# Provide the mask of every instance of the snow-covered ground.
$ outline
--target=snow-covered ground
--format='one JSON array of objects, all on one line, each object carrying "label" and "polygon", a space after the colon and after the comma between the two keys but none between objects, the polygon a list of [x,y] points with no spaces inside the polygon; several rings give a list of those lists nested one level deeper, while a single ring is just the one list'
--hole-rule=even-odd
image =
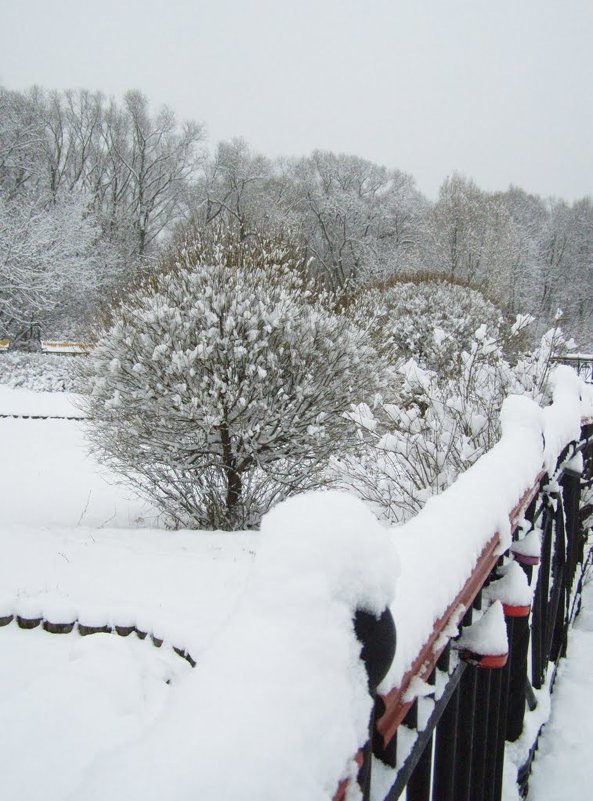
[{"label": "snow-covered ground", "polygon": [[156,521],[158,512],[127,489],[117,485],[115,477],[102,469],[88,454],[81,421],[61,419],[23,419],[27,418],[61,418],[82,416],[75,397],[67,393],[37,392],[27,389],[12,389],[0,384],[0,522],[4,527],[17,525],[44,529],[55,526],[76,527],[81,526],[130,528]]},{"label": "snow-covered ground", "polygon": [[551,716],[543,731],[533,768],[528,801],[557,801],[562,798],[568,801],[583,801],[593,795],[593,762],[591,756],[591,745],[593,741],[593,581],[585,586],[583,594],[583,607],[571,633],[567,658],[561,662],[552,699]]},{"label": "snow-covered ground", "polygon": [[178,682],[192,668],[169,649],[158,651],[151,645],[134,638],[120,639],[104,633],[82,638],[75,635],[53,635],[40,630],[22,631],[14,624],[0,630],[0,749],[1,797],[6,801],[61,801],[75,792],[85,771],[93,761],[114,747],[120,748],[139,735],[166,705],[171,689],[166,681]]},{"label": "snow-covered ground", "polygon": [[[83,437],[85,421],[0,417],[0,769],[2,801],[66,801],[70,799],[185,799],[196,796],[205,801],[285,798],[318,801],[332,797],[340,779],[357,771],[353,756],[366,739],[371,703],[351,619],[357,607],[379,612],[392,598],[395,557],[386,531],[360,501],[337,492],[296,499],[271,513],[261,533],[169,531],[147,526],[155,511],[121,487],[88,455]],[[0,392],[0,414],[67,412],[71,399],[3,388]],[[157,650],[149,636],[106,634],[50,633],[41,627],[23,631],[14,618],[90,627],[133,627],[164,643]],[[190,654],[197,664],[194,670],[172,647]]]},{"label": "snow-covered ground", "polygon": [[[109,475],[87,453],[82,422],[58,419],[0,418],[0,617],[16,613],[29,618],[39,615],[58,623],[76,620],[88,625],[135,626],[166,641],[160,649],[136,636],[52,634],[41,629],[21,630],[14,621],[0,629],[0,797],[5,801],[61,801],[77,790],[88,767],[109,751],[138,738],[168,704],[174,688],[193,670],[171,647],[176,645],[197,659],[226,624],[251,570],[257,534],[174,532],[147,526],[158,523],[156,511]],[[0,387],[0,415],[34,415],[67,416],[79,413],[71,396]]]},{"label": "snow-covered ground", "polygon": [[0,383],[0,416],[64,418],[83,418],[85,414],[81,411],[79,397],[73,393],[46,391],[39,391],[24,387],[13,388]]},{"label": "snow-covered ground", "polygon": [[[190,532],[159,529],[157,512],[118,483],[87,454],[83,420],[29,419],[1,415],[72,416],[73,398],[0,387],[0,620],[15,616],[91,626],[132,627],[165,641],[160,649],[136,636],[60,634],[19,629],[15,620],[0,628],[0,772],[3,801],[66,801],[70,799],[187,799],[327,799],[350,768],[348,760],[364,742],[370,704],[351,624],[354,608],[381,609],[397,593],[392,607],[398,627],[398,651],[384,690],[396,685],[456,587],[442,587],[443,563],[463,581],[492,530],[509,528],[497,505],[480,504],[480,526],[476,522],[477,488],[491,489],[493,470],[523,443],[511,473],[503,470],[495,498],[511,508],[538,471],[543,454],[539,416],[523,403],[508,406],[503,443],[453,490],[430,502],[422,514],[404,528],[387,533],[359,501],[333,492],[293,500],[269,514],[260,533]],[[593,614],[585,610],[577,625],[570,656],[557,684],[555,716],[563,702],[562,688],[576,660],[586,672],[593,656]],[[552,801],[551,782],[534,778],[531,800]],[[188,652],[199,665],[194,671],[171,647]],[[465,512],[472,520],[472,541],[457,540],[466,529]],[[558,740],[563,759],[577,748]],[[554,425],[560,444],[573,434]],[[432,578],[425,557],[430,551],[437,572]],[[552,719],[549,751],[557,749]],[[201,753],[200,771],[194,771],[195,753]],[[269,736],[283,720],[282,736]],[[576,696],[567,692],[569,715]],[[593,609],[593,593],[588,590],[585,602]],[[584,724],[569,728],[580,738]],[[466,512],[460,498],[473,499]],[[225,770],[231,751],[234,770]],[[563,786],[572,774],[567,766]]]}]

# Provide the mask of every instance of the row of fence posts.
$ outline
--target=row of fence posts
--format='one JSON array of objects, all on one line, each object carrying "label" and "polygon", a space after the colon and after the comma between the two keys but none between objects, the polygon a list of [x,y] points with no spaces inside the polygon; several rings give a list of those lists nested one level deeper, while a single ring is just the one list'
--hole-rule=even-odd
[{"label": "row of fence posts", "polygon": [[[530,584],[536,579],[532,608],[503,605],[509,646],[508,658],[504,666],[489,668],[461,660],[448,644],[427,682],[435,685],[436,670],[447,676],[427,722],[418,731],[418,701],[414,702],[402,724],[416,732],[414,743],[384,800],[396,801],[405,789],[407,801],[501,801],[506,742],[515,742],[521,736],[526,709],[534,710],[537,703],[535,691],[547,685],[552,689],[559,660],[566,655],[570,624],[578,611],[585,568],[585,546],[588,533],[583,524],[584,518],[593,510],[580,508],[582,485],[593,481],[593,425],[583,426],[581,443],[567,448],[558,462],[559,469],[552,483],[546,475],[525,514],[528,524],[543,531],[540,559],[516,557]],[[375,757],[394,768],[397,764],[398,731],[389,742],[385,743],[375,727],[372,746]],[[537,742],[537,738],[516,778],[522,797],[527,796],[529,775]],[[371,749],[367,747],[361,773],[365,775],[364,801],[371,797],[369,774]],[[471,625],[474,610],[482,609],[481,589],[465,615],[462,626]],[[583,454],[584,472],[571,469],[570,459],[579,449]],[[374,720],[379,720],[384,710],[383,699],[376,697]],[[486,580],[484,587],[497,577],[495,568]]]}]

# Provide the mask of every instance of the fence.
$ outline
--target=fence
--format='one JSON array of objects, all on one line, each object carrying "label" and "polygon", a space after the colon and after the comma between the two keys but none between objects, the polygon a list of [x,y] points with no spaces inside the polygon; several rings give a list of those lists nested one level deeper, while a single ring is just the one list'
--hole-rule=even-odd
[{"label": "fence", "polygon": [[[69,341],[46,340],[39,341],[39,352],[47,354],[71,355],[87,355],[93,347],[87,342]],[[11,342],[8,338],[0,339],[0,352],[7,352],[11,350]]]},{"label": "fence", "polygon": [[[553,476],[542,474],[510,515],[513,543],[504,556],[497,555],[498,535],[494,535],[481,554],[468,581],[437,622],[433,631],[398,688],[375,700],[372,758],[368,748],[360,773],[372,774],[363,797],[369,799],[378,761],[391,768],[389,789],[372,788],[372,797],[394,801],[406,793],[407,801],[500,801],[505,767],[514,774],[522,797],[527,795],[529,774],[538,738],[546,716],[539,708],[553,688],[558,662],[566,655],[570,626],[579,609],[581,591],[587,568],[585,521],[593,509],[581,503],[581,491],[593,481],[593,421],[584,421],[580,440],[564,448]],[[483,596],[502,600],[508,640],[508,653],[477,654],[457,648],[456,641],[449,639],[452,625],[462,613],[461,635],[481,616]],[[533,593],[532,605],[514,597],[509,582],[497,582],[498,572],[513,561],[521,570]],[[415,699],[410,691],[411,682],[419,678],[427,684]],[[346,788],[342,786],[334,798],[344,798]],[[379,771],[384,785],[386,770]],[[532,546],[539,538],[542,548]]]},{"label": "fence", "polygon": [[589,383],[593,383],[593,354],[572,353],[559,356],[552,357],[552,361],[561,364],[565,364],[571,366],[583,380]]}]

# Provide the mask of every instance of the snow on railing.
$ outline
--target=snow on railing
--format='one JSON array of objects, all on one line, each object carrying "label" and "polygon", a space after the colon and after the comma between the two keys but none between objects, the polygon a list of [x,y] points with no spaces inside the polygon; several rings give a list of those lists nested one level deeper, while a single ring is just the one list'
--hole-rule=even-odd
[{"label": "snow on railing", "polygon": [[[441,495],[430,500],[415,519],[393,532],[401,568],[392,607],[399,645],[391,668],[381,687],[376,709],[374,798],[397,799],[405,788],[408,800],[469,801],[473,799],[500,799],[505,751],[514,766],[521,793],[525,794],[533,750],[548,707],[543,697],[538,708],[536,695],[546,679],[548,661],[556,662],[565,650],[568,626],[576,610],[586,534],[578,513],[583,470],[590,483],[593,452],[593,394],[568,367],[556,368],[553,405],[543,410],[524,398],[508,398],[502,409],[502,440]],[[500,652],[500,613],[478,634],[471,622],[483,623],[497,600],[501,600],[508,640],[508,655]],[[530,712],[529,725],[524,726],[526,687]],[[531,633],[533,658],[531,667],[526,664]],[[542,566],[534,571],[542,539]],[[530,598],[535,593],[534,614],[530,617]],[[495,582],[497,566],[505,578]],[[451,648],[460,628],[463,636]],[[483,605],[492,604],[484,616]]]}]

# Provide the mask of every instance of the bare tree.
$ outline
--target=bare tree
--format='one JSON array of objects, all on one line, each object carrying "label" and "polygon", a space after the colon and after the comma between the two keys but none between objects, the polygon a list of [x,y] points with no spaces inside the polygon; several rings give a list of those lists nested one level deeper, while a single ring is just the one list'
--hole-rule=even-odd
[{"label": "bare tree", "polygon": [[184,185],[195,173],[199,157],[196,146],[203,141],[203,128],[195,122],[186,122],[179,133],[174,113],[166,108],[161,109],[154,118],[150,116],[146,97],[137,91],[127,93],[125,100],[126,120],[128,137],[124,147],[113,140],[116,155],[128,172],[128,205],[135,237],[135,253],[140,257],[145,256],[148,248],[165,229],[182,216],[184,210],[182,205]]}]

